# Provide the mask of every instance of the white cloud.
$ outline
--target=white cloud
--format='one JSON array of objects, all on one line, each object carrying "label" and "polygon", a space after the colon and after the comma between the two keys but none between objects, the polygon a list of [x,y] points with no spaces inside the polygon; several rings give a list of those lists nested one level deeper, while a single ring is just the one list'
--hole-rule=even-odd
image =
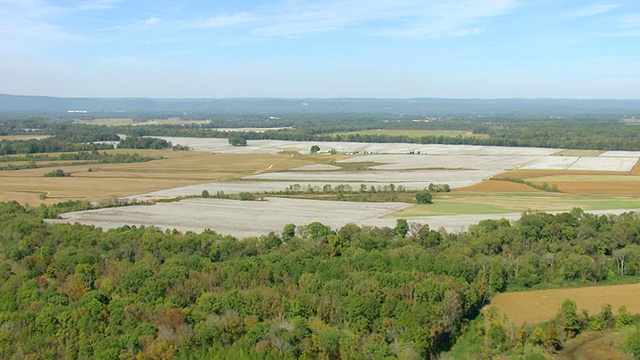
[{"label": "white cloud", "polygon": [[140,23],[144,26],[151,26],[157,24],[161,22],[161,19],[157,17],[150,17],[144,20]]},{"label": "white cloud", "polygon": [[66,29],[62,21],[65,16],[79,12],[110,9],[121,0],[91,0],[65,6],[56,5],[54,1],[36,0],[0,0],[0,34],[5,42],[14,41],[17,45],[21,42],[36,41],[54,42],[65,41],[77,41],[84,37]]},{"label": "white cloud", "polygon": [[85,1],[79,4],[76,8],[78,10],[107,10],[116,7],[116,4],[120,2],[120,0],[88,0],[90,1]]},{"label": "white cloud", "polygon": [[587,17],[594,16],[606,13],[611,11],[621,6],[622,5],[618,3],[604,2],[599,2],[597,3],[588,5],[575,10],[571,14],[572,17]]},{"label": "white cloud", "polygon": [[427,36],[431,37],[468,35],[481,32],[483,28],[473,25],[485,18],[500,15],[508,10],[515,4],[515,0],[466,0],[462,1],[446,0],[372,0],[353,0],[345,1],[333,0],[318,2],[301,1],[287,1],[284,5],[268,9],[263,8],[261,25],[254,29],[253,37],[293,37],[342,29],[348,29],[374,35],[401,36]]},{"label": "white cloud", "polygon": [[238,13],[229,15],[219,15],[203,18],[198,19],[185,25],[185,27],[190,28],[220,28],[234,26],[240,24],[252,22],[258,19],[255,15],[245,12]]}]

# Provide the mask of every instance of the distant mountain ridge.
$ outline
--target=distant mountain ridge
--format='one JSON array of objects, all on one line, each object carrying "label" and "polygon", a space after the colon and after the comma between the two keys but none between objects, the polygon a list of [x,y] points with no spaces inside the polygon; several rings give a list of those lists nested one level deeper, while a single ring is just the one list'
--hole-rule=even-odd
[{"label": "distant mountain ridge", "polygon": [[199,99],[112,98],[70,98],[39,96],[31,96],[0,94],[0,114],[5,115],[66,115],[78,113],[99,116],[142,113],[153,114],[193,115],[216,114],[259,114],[272,115],[330,113],[376,114],[402,116],[517,116],[540,116],[611,115],[633,117],[640,117],[640,100],[611,100],[601,99],[591,100],[569,99],[444,99],[432,98],[398,99],[366,98],[302,99],[262,98]]}]

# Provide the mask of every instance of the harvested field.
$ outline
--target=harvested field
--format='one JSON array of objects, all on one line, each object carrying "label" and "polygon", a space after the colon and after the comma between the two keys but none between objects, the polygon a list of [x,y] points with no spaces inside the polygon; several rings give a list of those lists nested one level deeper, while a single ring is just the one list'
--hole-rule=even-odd
[{"label": "harvested field", "polygon": [[[43,178],[44,174],[52,169],[30,169],[0,172],[0,201],[8,201],[18,198],[32,205],[43,203],[51,204],[57,202],[69,200],[87,200],[94,201],[116,197],[128,196],[200,183],[205,183],[236,178],[265,171],[279,171],[310,164],[310,161],[298,160],[288,156],[267,154],[263,155],[221,154],[149,150],[138,150],[134,152],[147,156],[163,156],[165,159],[139,163],[117,164],[97,164],[73,166],[60,166],[63,171],[71,173],[73,177],[61,178]],[[41,192],[47,194],[47,201],[40,199]],[[22,194],[16,198],[16,193]]]},{"label": "harvested field", "polygon": [[497,307],[501,313],[506,314],[509,321],[518,326],[523,323],[536,324],[550,320],[556,315],[563,301],[570,298],[575,301],[579,311],[586,310],[592,315],[599,313],[604,305],[608,304],[612,305],[615,315],[620,306],[625,305],[631,314],[640,313],[640,284],[625,285],[603,286],[562,289],[543,290],[503,293],[497,295],[491,301],[491,305]]},{"label": "harvested field", "polygon": [[594,150],[586,150],[570,149],[569,149],[561,151],[553,155],[558,156],[563,156],[584,157],[591,157],[598,156],[603,153],[604,153],[604,151]]},{"label": "harvested field", "polygon": [[293,171],[323,171],[340,170],[341,168],[342,167],[326,164],[314,164],[312,165],[307,165],[291,169]]},{"label": "harvested field", "polygon": [[520,192],[543,192],[531,187],[524,184],[507,181],[489,179],[480,183],[475,184],[469,187],[459,188],[455,190],[457,193],[462,192],[513,192],[511,193]]}]

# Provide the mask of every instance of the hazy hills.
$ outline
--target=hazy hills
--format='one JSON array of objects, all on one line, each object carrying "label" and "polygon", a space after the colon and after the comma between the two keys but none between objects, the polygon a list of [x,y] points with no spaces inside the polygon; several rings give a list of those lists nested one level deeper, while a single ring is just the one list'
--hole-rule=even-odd
[{"label": "hazy hills", "polygon": [[640,117],[640,100],[588,100],[566,99],[441,99],[431,98],[409,99],[361,99],[357,98],[315,99],[288,99],[266,98],[228,99],[164,99],[142,98],[68,98],[37,96],[0,95],[0,115],[49,115],[62,116],[86,114],[86,116],[112,116],[138,114],[151,114],[181,116],[188,115],[261,114],[272,116],[292,114],[336,113],[375,114],[401,116],[519,116],[557,116],[604,115],[618,117]]}]

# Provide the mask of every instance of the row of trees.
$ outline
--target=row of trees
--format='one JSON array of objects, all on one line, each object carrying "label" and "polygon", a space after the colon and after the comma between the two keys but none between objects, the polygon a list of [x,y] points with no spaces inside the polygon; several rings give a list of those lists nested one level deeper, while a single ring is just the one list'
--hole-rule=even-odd
[{"label": "row of trees", "polygon": [[[256,120],[249,116],[244,119],[218,120],[203,124],[125,126],[112,127],[77,124],[66,121],[39,119],[17,119],[9,121],[0,128],[6,128],[5,133],[25,133],[24,128],[31,128],[30,133],[54,135],[49,141],[3,142],[0,148],[0,155],[44,152],[90,150],[89,148],[65,150],[72,144],[91,144],[102,141],[119,141],[118,133],[137,137],[148,136],[177,136],[233,138],[233,143],[241,144],[248,140],[267,139],[303,141],[339,141],[384,143],[389,142],[399,142],[423,144],[451,144],[548,147],[557,148],[615,150],[634,150],[638,148],[640,137],[640,128],[617,121],[586,119],[565,119],[561,121],[545,119],[527,119],[481,118],[439,119],[427,122],[415,122],[404,119],[390,120],[384,117],[374,116],[333,116],[328,114],[309,117],[300,115],[295,118],[270,121],[267,125],[285,128],[261,132],[238,132],[220,131],[217,127],[254,126],[265,126],[264,120]],[[344,133],[371,129],[440,130],[461,130],[484,136],[399,136],[381,133],[375,134]]]}]

